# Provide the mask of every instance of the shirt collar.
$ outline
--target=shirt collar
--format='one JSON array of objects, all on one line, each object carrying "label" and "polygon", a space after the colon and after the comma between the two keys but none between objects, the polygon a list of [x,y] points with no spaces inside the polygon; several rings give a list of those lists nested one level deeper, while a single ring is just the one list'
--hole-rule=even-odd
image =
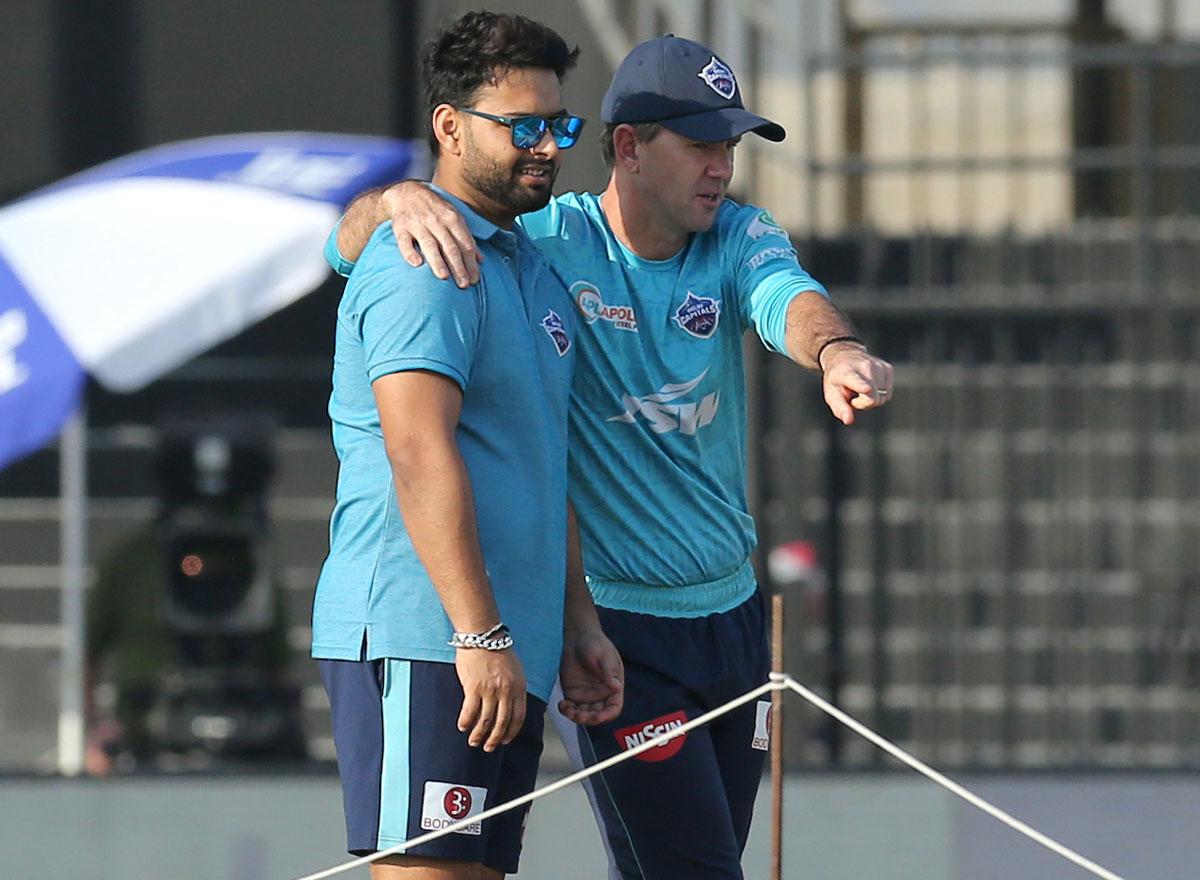
[{"label": "shirt collar", "polygon": [[499,239],[494,243],[514,247],[516,237],[513,232],[501,228],[485,218],[465,202],[433,183],[427,183],[431,189],[454,206],[465,218],[469,229],[474,237],[482,241],[488,241],[499,234]]}]

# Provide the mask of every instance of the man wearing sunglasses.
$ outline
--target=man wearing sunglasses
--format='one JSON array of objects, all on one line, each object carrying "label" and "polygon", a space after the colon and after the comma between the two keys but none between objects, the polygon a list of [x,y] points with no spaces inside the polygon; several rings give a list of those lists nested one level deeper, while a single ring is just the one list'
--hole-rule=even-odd
[{"label": "man wearing sunglasses", "polygon": [[329,695],[351,853],[374,853],[463,820],[463,829],[372,866],[374,880],[496,880],[516,871],[527,806],[482,822],[471,817],[533,790],[546,704],[558,678],[564,685],[563,705],[584,722],[610,721],[621,709],[621,659],[602,632],[586,585],[566,493],[567,419],[577,324],[566,290],[513,219],[548,203],[562,148],[573,143],[583,122],[563,111],[560,81],[578,54],[549,28],[521,17],[479,12],[465,15],[431,43],[423,65],[436,163],[432,187],[459,212],[486,263],[469,294],[402,261],[390,226],[375,230],[351,275],[338,310],[330,415],[340,466],[329,547],[313,601],[313,648]]},{"label": "man wearing sunglasses", "polygon": [[[824,398],[836,419],[851,425],[858,411],[880,406],[891,396],[892,367],[869,354],[821,286],[802,269],[785,231],[764,210],[725,199],[738,140],[749,132],[776,142],[785,136],[782,127],[744,109],[734,73],[707,46],[669,35],[638,45],[618,68],[602,105],[603,151],[613,174],[603,194],[568,193],[520,220],[570,290],[581,322],[571,410],[570,491],[583,538],[584,565],[604,629],[620,650],[626,671],[624,709],[613,722],[568,728],[563,740],[584,764],[617,754],[765,682],[769,664],[762,604],[749,560],[756,538],[746,501],[746,436],[742,336],[752,327],[767,347],[823,374]],[[606,772],[589,792],[609,848],[611,877],[629,880],[737,880],[767,745],[769,704],[760,700]],[[417,183],[403,183],[354,203],[335,235],[342,257],[356,254],[365,229],[390,218],[405,259],[465,284],[480,270],[468,235],[434,195]]]},{"label": "man wearing sunglasses", "polygon": [[511,116],[496,115],[465,107],[457,107],[460,112],[492,121],[508,127],[512,130],[512,145],[518,149],[531,150],[538,148],[548,130],[559,149],[566,149],[575,145],[585,122],[582,118],[564,113],[550,117],[533,115]]}]

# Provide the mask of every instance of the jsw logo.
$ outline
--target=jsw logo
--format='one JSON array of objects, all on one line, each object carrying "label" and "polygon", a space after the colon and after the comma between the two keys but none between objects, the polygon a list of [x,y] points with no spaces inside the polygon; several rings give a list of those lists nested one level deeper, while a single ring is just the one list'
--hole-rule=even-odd
[{"label": "jsw logo", "polygon": [[6,393],[23,384],[31,374],[29,368],[17,361],[17,348],[28,338],[28,327],[25,312],[13,307],[0,315],[0,394]]},{"label": "jsw logo", "polygon": [[677,430],[686,435],[694,435],[698,429],[710,424],[714,419],[718,409],[719,391],[704,396],[699,402],[671,403],[679,398],[692,392],[701,382],[707,373],[707,369],[694,379],[684,383],[665,383],[658,392],[641,397],[626,395],[622,398],[624,412],[608,418],[608,422],[636,423],[636,416],[640,415],[648,421],[651,431],[661,434]]},{"label": "jsw logo", "polygon": [[340,190],[368,167],[367,161],[358,156],[341,156],[313,155],[291,150],[269,150],[263,152],[238,171],[220,175],[221,179],[238,183],[318,197]]}]

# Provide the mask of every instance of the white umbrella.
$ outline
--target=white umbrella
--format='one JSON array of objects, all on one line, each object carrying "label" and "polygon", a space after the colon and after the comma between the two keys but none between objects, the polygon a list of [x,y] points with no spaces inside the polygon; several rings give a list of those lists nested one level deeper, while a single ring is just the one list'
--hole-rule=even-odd
[{"label": "white umbrella", "polygon": [[85,440],[79,400],[85,374],[90,374],[111,390],[134,391],[309,292],[328,276],[321,246],[345,203],[361,189],[404,176],[425,176],[428,153],[420,143],[359,136],[309,133],[230,134],[171,144],[136,153],[78,174],[0,209],[0,469],[63,432],[63,688],[59,730],[59,770],[70,775],[79,772],[82,753],[83,581],[86,513]]}]

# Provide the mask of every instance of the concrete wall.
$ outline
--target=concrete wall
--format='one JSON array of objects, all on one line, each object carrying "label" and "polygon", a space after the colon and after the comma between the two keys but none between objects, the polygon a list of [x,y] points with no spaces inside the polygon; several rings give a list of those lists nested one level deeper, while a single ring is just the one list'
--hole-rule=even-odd
[{"label": "concrete wall", "polygon": [[[244,776],[63,781],[51,779],[0,779],[0,877],[85,877],[95,880],[286,880],[344,861],[339,789],[333,776]],[[1079,880],[1087,874],[920,778],[900,775],[790,777],[785,793],[785,878],[812,880]],[[1194,819],[1200,812],[1200,779],[1193,776],[1124,775],[1099,777],[986,777],[962,780],[968,787],[1124,877],[1169,880],[1194,877],[1200,854]],[[536,804],[529,824],[520,877],[535,880],[604,877],[603,852],[581,790],[576,785]],[[761,880],[769,875],[769,791],[760,790],[758,818],[743,865],[748,879]],[[342,875],[365,880],[366,870]]]}]

